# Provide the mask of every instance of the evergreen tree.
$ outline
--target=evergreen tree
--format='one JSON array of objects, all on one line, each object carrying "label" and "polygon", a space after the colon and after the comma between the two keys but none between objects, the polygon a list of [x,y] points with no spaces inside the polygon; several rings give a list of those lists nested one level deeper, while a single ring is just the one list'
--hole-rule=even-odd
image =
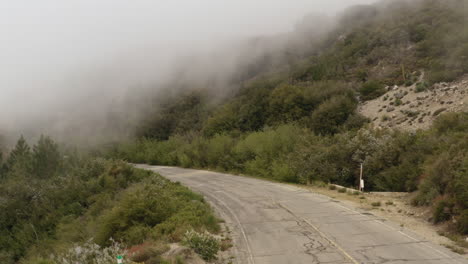
[{"label": "evergreen tree", "polygon": [[33,148],[32,161],[34,174],[41,178],[47,178],[56,174],[61,162],[61,157],[60,153],[58,149],[58,145],[49,137],[41,135],[40,139],[37,143]]},{"label": "evergreen tree", "polygon": [[3,157],[3,153],[1,148],[0,150],[0,180],[2,180],[4,176],[4,170]]},{"label": "evergreen tree", "polygon": [[23,136],[22,134],[21,136],[17,142],[15,147],[10,153],[8,158],[6,162],[6,170],[11,170],[16,166],[25,167],[25,168],[29,166],[29,165],[31,154],[30,148]]}]

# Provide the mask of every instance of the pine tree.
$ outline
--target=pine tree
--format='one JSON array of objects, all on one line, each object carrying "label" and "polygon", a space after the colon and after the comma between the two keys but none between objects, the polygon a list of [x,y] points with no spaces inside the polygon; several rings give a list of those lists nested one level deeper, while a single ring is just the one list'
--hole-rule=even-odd
[{"label": "pine tree", "polygon": [[8,158],[6,162],[6,168],[7,170],[11,170],[14,166],[25,166],[23,167],[29,166],[29,165],[31,154],[30,148],[23,136],[22,134],[21,136],[17,142],[15,147],[10,153]]},{"label": "pine tree", "polygon": [[40,139],[37,143],[33,148],[33,152],[32,156],[33,162],[33,173],[41,178],[47,178],[55,175],[59,167],[61,162],[61,158],[60,153],[58,149],[58,145],[49,137],[41,135]]},{"label": "pine tree", "polygon": [[2,149],[0,149],[0,180],[2,180],[4,176],[4,170],[3,155]]}]

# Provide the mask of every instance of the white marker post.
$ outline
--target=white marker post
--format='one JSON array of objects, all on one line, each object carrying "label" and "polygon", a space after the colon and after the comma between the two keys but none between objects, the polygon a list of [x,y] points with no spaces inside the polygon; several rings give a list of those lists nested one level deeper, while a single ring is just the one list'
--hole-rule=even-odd
[{"label": "white marker post", "polygon": [[363,163],[361,163],[360,170],[360,174],[359,187],[359,191],[363,191],[364,189],[364,181],[362,177],[363,177]]},{"label": "white marker post", "polygon": [[117,264],[123,264],[123,256],[119,255],[117,257]]}]

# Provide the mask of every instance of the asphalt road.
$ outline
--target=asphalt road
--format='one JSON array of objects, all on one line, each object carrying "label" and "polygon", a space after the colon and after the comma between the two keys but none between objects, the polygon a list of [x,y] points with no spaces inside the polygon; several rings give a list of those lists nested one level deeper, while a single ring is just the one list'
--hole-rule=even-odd
[{"label": "asphalt road", "polygon": [[442,247],[423,240],[408,230],[371,214],[345,205],[331,198],[288,185],[251,178],[205,171],[166,167],[139,165],[139,167],[155,171],[173,181],[177,181],[204,195],[231,228],[234,245],[235,263],[258,264],[335,263],[344,264],[370,263],[401,264],[457,264],[468,263],[466,259]]}]

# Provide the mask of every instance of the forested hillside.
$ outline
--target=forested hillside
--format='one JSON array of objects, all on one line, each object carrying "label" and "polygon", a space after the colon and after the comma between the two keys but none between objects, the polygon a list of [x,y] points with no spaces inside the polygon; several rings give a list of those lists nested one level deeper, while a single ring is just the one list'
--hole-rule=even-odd
[{"label": "forested hillside", "polygon": [[[189,89],[174,97],[159,95],[154,104],[163,104],[157,113],[149,113],[139,128],[136,141],[116,145],[112,155],[134,162],[202,168],[209,168],[297,183],[330,182],[352,187],[357,185],[359,164],[364,163],[366,186],[368,191],[414,191],[418,193],[413,202],[415,206],[434,205],[432,221],[436,223],[450,221],[452,231],[467,234],[468,228],[468,113],[447,113],[439,116],[429,130],[411,132],[374,128],[368,119],[356,112],[362,102],[383,96],[387,91],[386,87],[414,85],[422,90],[431,90],[438,82],[451,82],[468,73],[468,11],[466,2],[458,0],[421,0],[417,1],[384,1],[375,5],[351,7],[341,17],[334,29],[311,43],[309,51],[294,54],[280,67],[255,68],[258,73],[240,81],[234,95],[214,102],[212,89]],[[303,38],[313,39],[312,35]]]}]

